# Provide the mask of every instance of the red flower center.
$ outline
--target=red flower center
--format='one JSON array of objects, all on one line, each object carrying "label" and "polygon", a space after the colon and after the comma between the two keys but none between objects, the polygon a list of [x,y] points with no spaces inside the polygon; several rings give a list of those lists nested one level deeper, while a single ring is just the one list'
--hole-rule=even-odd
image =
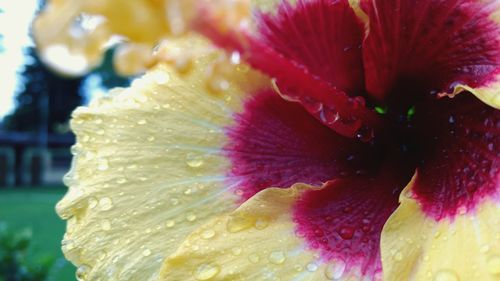
[{"label": "red flower center", "polygon": [[285,188],[298,181],[316,185],[332,180],[321,189],[308,191],[297,203],[294,214],[298,233],[327,260],[338,259],[345,261],[346,267],[359,267],[364,274],[372,275],[381,270],[379,251],[380,232],[389,215],[397,208],[399,194],[417,170],[412,191],[426,214],[436,220],[452,219],[459,214],[475,211],[479,203],[488,198],[499,199],[500,112],[484,104],[469,93],[463,93],[453,99],[439,97],[460,83],[478,88],[489,83],[500,74],[500,26],[488,17],[499,5],[493,1],[419,1],[418,9],[414,1],[361,1],[361,8],[369,17],[368,30],[346,1],[313,0],[299,1],[294,5],[281,2],[276,14],[258,14],[258,33],[253,35],[219,32],[206,20],[198,28],[217,44],[227,49],[239,51],[250,65],[274,78],[281,97],[271,90],[263,90],[247,102],[243,112],[235,116],[236,125],[226,128],[230,141],[224,149],[234,165],[228,177],[243,201],[265,188],[272,186]]}]

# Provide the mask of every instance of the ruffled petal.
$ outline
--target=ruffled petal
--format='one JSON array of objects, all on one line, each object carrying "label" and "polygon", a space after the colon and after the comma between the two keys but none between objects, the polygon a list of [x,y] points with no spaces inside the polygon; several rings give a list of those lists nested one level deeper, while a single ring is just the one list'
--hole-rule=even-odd
[{"label": "ruffled petal", "polygon": [[255,195],[232,213],[213,220],[191,234],[177,251],[165,260],[160,280],[271,280],[275,279],[286,280],[381,280],[381,268],[379,252],[379,238],[382,227],[388,217],[397,205],[397,195],[401,189],[401,182],[390,175],[384,175],[379,178],[337,180],[327,183],[320,189],[302,184],[297,184],[288,189],[267,189]]},{"label": "ruffled petal", "polygon": [[[351,97],[344,91],[349,91],[353,95],[358,94],[363,84],[360,52],[358,47],[361,40],[362,26],[358,24],[357,19],[347,1],[337,1],[333,2],[318,0],[316,1],[300,1],[294,6],[286,2],[281,2],[277,15],[261,15],[258,20],[260,27],[256,32],[250,32],[248,28],[235,27],[231,29],[221,29],[218,25],[215,17],[200,17],[194,25],[194,29],[208,37],[219,46],[231,52],[237,51],[244,60],[252,66],[273,78],[275,82],[275,88],[285,99],[299,103],[315,118],[341,135],[349,137],[356,137],[364,141],[372,140],[375,131],[381,130],[385,123],[375,112],[365,106],[365,99],[360,96]],[[330,36],[310,36],[319,30]],[[295,47],[289,47],[292,41]]]},{"label": "ruffled petal", "polygon": [[220,152],[227,140],[224,129],[233,123],[232,114],[241,109],[243,98],[253,92],[252,87],[267,83],[240,65],[233,65],[232,80],[226,81],[227,91],[215,94],[208,90],[204,77],[206,70],[221,54],[209,49],[203,41],[191,39],[184,43],[191,48],[197,48],[199,56],[195,61],[190,74],[181,75],[169,67],[160,66],[132,84],[130,88],[113,90],[110,94],[96,99],[87,107],[78,108],[74,113],[71,125],[77,137],[77,143],[72,150],[75,154],[72,170],[65,179],[70,187],[68,193],[57,205],[58,214],[68,221],[62,248],[67,258],[79,267],[77,274],[79,280],[156,280],[163,258],[173,252],[185,236],[207,219],[233,209],[238,205],[239,197],[232,192],[226,181],[231,162]]},{"label": "ruffled petal", "polygon": [[[401,205],[389,219],[383,229],[381,241],[381,249],[385,281],[413,280],[417,281],[432,280],[440,281],[445,280],[457,281],[462,280],[480,280],[489,281],[500,280],[500,228],[498,196],[482,202],[473,213],[463,213],[450,220],[449,219],[437,221],[427,215],[413,195],[414,180],[402,194],[400,199]],[[415,178],[419,177],[418,173]]]},{"label": "ruffled petal", "polygon": [[482,1],[471,0],[463,1],[437,1],[431,0],[421,1],[417,4],[413,1],[396,1],[360,0],[360,4],[363,11],[368,15],[369,21],[366,40],[363,44],[363,48],[367,90],[372,95],[380,99],[386,98],[392,95],[401,95],[410,100],[412,94],[419,95],[427,93],[455,94],[466,89],[478,89],[473,92],[491,105],[498,94],[498,79],[500,63],[500,24],[495,18],[495,12],[499,10],[499,2],[494,0]]}]

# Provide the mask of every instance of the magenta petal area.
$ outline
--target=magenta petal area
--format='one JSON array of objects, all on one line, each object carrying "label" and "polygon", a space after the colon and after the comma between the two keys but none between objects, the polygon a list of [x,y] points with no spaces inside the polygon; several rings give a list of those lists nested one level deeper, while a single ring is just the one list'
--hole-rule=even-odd
[{"label": "magenta petal area", "polygon": [[437,220],[446,219],[452,219],[457,215],[475,211],[479,204],[486,198],[498,200],[500,191],[500,111],[487,106],[471,95],[461,95],[451,99],[444,99],[424,106],[420,115],[417,108],[416,123],[420,129],[419,135],[422,139],[422,160],[418,166],[418,171],[413,188],[414,194],[427,214]]},{"label": "magenta petal area", "polygon": [[373,148],[363,142],[354,142],[350,139],[340,136],[316,120],[302,107],[295,103],[287,102],[271,90],[264,90],[247,101],[242,112],[234,116],[235,124],[225,129],[229,140],[223,149],[223,154],[230,159],[232,167],[228,175],[228,183],[240,197],[244,201],[263,189],[270,187],[288,187],[298,182],[321,186],[325,182],[333,178],[346,177],[362,174],[373,164],[375,157]]},{"label": "magenta petal area", "polygon": [[[325,31],[340,32],[337,37],[334,33],[312,42],[299,42],[305,40],[305,36],[319,37],[320,33],[304,34],[296,38],[290,38],[297,45],[304,44],[302,48],[304,52],[308,43],[318,49],[318,53],[304,53],[284,47],[286,38],[281,35],[271,35],[272,28],[278,28],[276,24],[287,19],[272,18],[261,15],[258,17],[267,19],[270,25],[265,28],[261,27],[265,34],[250,34],[245,30],[222,30],[218,29],[215,19],[209,16],[200,17],[194,25],[195,29],[209,38],[218,46],[232,52],[239,52],[242,59],[248,63],[254,68],[261,71],[274,79],[277,92],[287,100],[299,103],[313,116],[322,123],[343,136],[350,137],[356,137],[366,142],[371,140],[375,134],[383,128],[385,123],[376,112],[365,107],[365,100],[362,96],[350,97],[342,88],[356,92],[363,88],[362,71],[359,67],[360,63],[358,51],[350,48],[359,40],[358,36],[360,31],[359,25],[353,23],[356,19],[353,12],[346,10],[347,1],[332,2],[328,1],[309,1],[315,5],[300,4],[301,7],[310,7],[298,13],[294,20],[305,20],[305,22],[297,22],[286,25],[279,25],[279,33],[292,35],[294,30],[285,30],[284,28],[294,29],[298,26],[305,25],[314,16],[306,13],[333,13],[331,18],[326,14],[321,16],[324,21],[328,18],[329,22],[322,23],[318,21],[315,25]],[[348,38],[338,44],[332,41],[328,41],[328,36],[336,38],[350,33]],[[281,8],[283,15],[290,11],[286,8]],[[314,27],[300,31],[309,33]],[[340,24],[339,19],[346,21],[346,25]],[[337,23],[340,27],[332,28],[333,23]],[[282,45],[273,46],[271,42]],[[334,81],[341,84],[334,86]],[[343,53],[337,55],[336,50]],[[332,78],[328,75],[336,73]],[[334,46],[333,50],[327,49]]]},{"label": "magenta petal area", "polygon": [[312,1],[299,0],[293,5],[285,1],[280,4],[276,12],[269,14],[260,14],[257,20],[260,35],[263,41],[278,53],[290,60],[294,61],[304,67],[311,73],[335,87],[351,95],[361,95],[364,91],[364,74],[362,58],[361,45],[363,38],[363,27],[347,1],[316,0]]},{"label": "magenta petal area", "polygon": [[427,92],[434,92],[438,93],[450,91],[459,83],[475,87],[487,84],[499,74],[500,62],[500,25],[492,19],[491,14],[500,8],[500,2],[493,0],[480,1],[476,0],[421,0],[417,2],[413,0],[361,0],[362,8],[370,19],[370,29],[363,46],[366,85],[368,93],[382,100],[392,93],[403,94],[399,91],[393,91],[394,87],[402,88],[401,82],[411,82]]},{"label": "magenta petal area", "polygon": [[297,235],[305,240],[310,248],[319,251],[323,260],[331,262],[346,266],[341,268],[346,271],[358,270],[364,278],[363,280],[376,280],[381,273],[382,269],[380,258],[380,237],[383,225],[398,205],[398,196],[411,177],[410,169],[405,171],[398,167],[394,167],[376,175],[329,181],[321,190],[310,190],[304,193],[295,205],[293,214]]}]

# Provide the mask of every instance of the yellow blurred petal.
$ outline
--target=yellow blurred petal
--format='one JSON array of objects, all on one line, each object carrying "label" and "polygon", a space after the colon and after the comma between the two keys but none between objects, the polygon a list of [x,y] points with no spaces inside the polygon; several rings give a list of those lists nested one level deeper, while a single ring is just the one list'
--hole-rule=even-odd
[{"label": "yellow blurred petal", "polygon": [[[127,44],[151,46],[148,55],[136,48],[133,52],[134,63],[118,62],[118,70],[127,75],[136,74],[145,67],[149,68],[155,65],[150,62],[153,47],[165,39],[186,34],[191,28],[191,24],[196,18],[210,15],[217,24],[226,29],[235,27],[248,25],[250,14],[248,0],[120,0],[49,0],[45,8],[37,16],[33,24],[34,38],[42,58],[44,62],[56,71],[66,75],[75,76],[83,75],[100,64],[104,51],[118,41],[127,41]],[[121,56],[121,60],[127,61],[128,56]]]},{"label": "yellow blurred petal", "polygon": [[303,184],[296,184],[290,188],[286,189],[270,188],[262,191],[244,203],[233,213],[216,218],[207,223],[191,234],[177,251],[165,260],[161,273],[160,280],[267,280],[363,280],[356,271],[344,272],[345,264],[341,261],[332,261],[326,264],[318,254],[307,248],[304,241],[296,235],[294,222],[292,220],[292,207],[302,192],[314,187]]},{"label": "yellow blurred petal", "polygon": [[[96,99],[87,107],[80,107],[74,113],[71,125],[77,137],[77,143],[73,149],[74,157],[73,166],[65,181],[70,187],[68,193],[57,205],[58,214],[68,221],[62,248],[66,257],[79,267],[77,275],[80,280],[156,280],[163,259],[175,250],[186,235],[210,218],[235,208],[237,199],[225,183],[225,177],[229,164],[227,159],[218,153],[227,140],[223,128],[232,123],[232,114],[240,109],[243,97],[247,97],[249,88],[245,88],[243,81],[251,82],[253,74],[247,70],[242,71],[235,65],[226,91],[217,95],[211,94],[206,87],[204,76],[205,70],[221,55],[205,47],[205,52],[197,58],[190,73],[182,76],[171,68],[161,65],[134,82],[130,88],[113,90],[107,95]],[[194,39],[191,44],[199,44]]]},{"label": "yellow blurred petal", "polygon": [[400,197],[401,205],[390,218],[383,229],[381,241],[381,250],[385,281],[397,281],[404,280],[425,281],[429,280],[438,281],[469,281],[473,280],[488,281],[500,280],[500,209],[497,201],[492,200],[484,201],[475,213],[458,215],[453,221],[447,219],[438,222],[424,214],[416,201],[411,198],[411,182]]}]

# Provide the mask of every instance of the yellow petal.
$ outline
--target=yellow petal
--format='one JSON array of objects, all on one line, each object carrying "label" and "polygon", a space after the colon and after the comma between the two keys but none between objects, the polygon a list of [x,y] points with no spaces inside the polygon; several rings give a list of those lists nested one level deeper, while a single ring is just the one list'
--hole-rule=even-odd
[{"label": "yellow petal", "polygon": [[381,247],[384,276],[384,281],[416,280],[451,281],[463,281],[476,280],[487,281],[500,280],[500,208],[496,199],[484,201],[474,213],[467,213],[459,215],[452,220],[447,219],[439,221],[425,215],[417,202],[411,196],[411,182],[400,197],[401,205],[390,218],[383,229],[381,241]]},{"label": "yellow petal", "polygon": [[[175,250],[185,236],[209,218],[235,208],[237,200],[225,182],[225,177],[229,164],[226,158],[218,153],[227,140],[222,128],[232,123],[232,114],[240,109],[242,97],[248,96],[244,81],[252,81],[252,73],[234,66],[232,80],[228,80],[228,89],[223,93],[213,94],[207,89],[204,77],[206,68],[221,55],[205,47],[205,53],[195,60],[190,74],[181,76],[171,68],[161,65],[133,83],[130,88],[113,90],[107,95],[96,99],[87,107],[80,107],[74,113],[71,125],[77,137],[77,143],[73,149],[75,155],[72,169],[65,180],[70,187],[68,193],[57,205],[57,212],[68,221],[62,248],[67,258],[80,268],[77,273],[79,280],[156,280],[163,258]],[[190,44],[200,44],[199,40],[193,40]]]},{"label": "yellow petal", "polygon": [[500,109],[500,74],[498,74],[495,80],[483,86],[475,88],[465,85],[460,84],[455,87],[453,92],[451,95],[453,96],[462,92],[467,91],[473,94],[482,101],[487,104],[497,109]]},{"label": "yellow petal", "polygon": [[297,236],[292,218],[292,207],[301,194],[312,187],[304,184],[296,184],[290,188],[286,189],[270,188],[262,191],[247,201],[232,213],[212,220],[191,234],[181,246],[178,251],[165,260],[161,273],[160,280],[298,280],[363,280],[354,270],[344,273],[345,265],[342,261],[324,262],[317,253],[307,247],[303,239]]}]

